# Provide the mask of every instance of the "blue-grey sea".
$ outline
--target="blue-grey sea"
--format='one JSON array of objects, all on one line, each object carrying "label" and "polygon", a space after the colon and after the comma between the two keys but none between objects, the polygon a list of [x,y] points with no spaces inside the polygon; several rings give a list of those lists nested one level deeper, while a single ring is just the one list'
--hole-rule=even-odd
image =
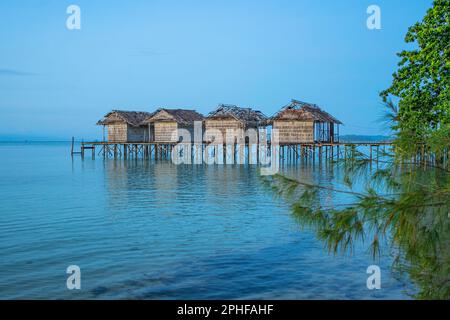
[{"label": "blue-grey sea", "polygon": [[[353,254],[330,254],[312,230],[299,224],[293,215],[289,201],[276,195],[262,183],[258,167],[250,165],[177,165],[164,161],[110,159],[70,156],[70,144],[61,142],[31,142],[25,143],[0,143],[0,299],[298,299],[406,299],[410,297],[405,291],[405,278],[400,282],[391,270],[392,257],[385,255],[374,261],[365,243],[357,243]],[[311,181],[332,184],[337,173],[330,168],[299,163],[282,169],[290,175]],[[381,269],[381,289],[369,290],[366,286],[368,265],[378,264]],[[78,265],[81,271],[81,290],[68,290],[66,269],[69,265]]]}]

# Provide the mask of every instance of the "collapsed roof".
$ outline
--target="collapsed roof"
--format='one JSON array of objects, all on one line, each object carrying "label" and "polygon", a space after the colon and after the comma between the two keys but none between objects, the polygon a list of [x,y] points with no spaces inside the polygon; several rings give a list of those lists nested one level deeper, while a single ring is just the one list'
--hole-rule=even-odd
[{"label": "collapsed roof", "polygon": [[222,118],[226,118],[231,117],[238,120],[245,122],[264,122],[267,118],[261,111],[250,109],[252,108],[244,108],[233,105],[220,104],[217,109],[213,111],[208,114],[207,119]]},{"label": "collapsed roof", "polygon": [[339,124],[343,123],[328,113],[319,108],[317,105],[296,100],[292,99],[291,103],[282,108],[276,115],[271,118],[271,120],[289,120],[310,121],[325,122]]}]

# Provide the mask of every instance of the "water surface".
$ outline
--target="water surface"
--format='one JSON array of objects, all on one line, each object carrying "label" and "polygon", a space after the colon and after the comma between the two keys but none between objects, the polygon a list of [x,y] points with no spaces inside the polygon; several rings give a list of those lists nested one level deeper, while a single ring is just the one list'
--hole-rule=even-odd
[{"label": "water surface", "polygon": [[[68,143],[0,143],[0,174],[0,298],[63,299],[109,299],[114,298],[155,299],[365,299],[408,298],[404,284],[396,279],[390,271],[391,259],[387,256],[375,262],[362,244],[357,244],[353,255],[330,255],[311,230],[303,228],[296,221],[287,202],[275,196],[262,184],[257,166],[227,165],[177,165],[160,161],[97,159],[70,157]],[[299,164],[284,169],[291,175],[314,181],[331,181],[335,172],[327,168]],[[382,268],[382,290],[371,291],[366,288],[367,266],[376,263]],[[82,289],[70,291],[66,287],[66,267],[74,264],[81,268]]]}]

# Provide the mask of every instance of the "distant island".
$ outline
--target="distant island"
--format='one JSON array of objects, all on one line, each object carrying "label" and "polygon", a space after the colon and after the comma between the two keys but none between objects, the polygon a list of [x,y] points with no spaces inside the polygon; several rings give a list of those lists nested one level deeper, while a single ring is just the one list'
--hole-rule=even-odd
[{"label": "distant island", "polygon": [[380,135],[356,135],[353,134],[349,135],[341,135],[340,138],[340,142],[377,142],[390,141],[394,139],[392,136]]}]

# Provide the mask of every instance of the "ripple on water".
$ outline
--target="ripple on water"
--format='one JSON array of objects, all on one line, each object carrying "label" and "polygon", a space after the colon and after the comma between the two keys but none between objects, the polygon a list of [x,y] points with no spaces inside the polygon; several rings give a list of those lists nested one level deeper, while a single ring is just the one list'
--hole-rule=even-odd
[{"label": "ripple on water", "polygon": [[[93,159],[68,158],[69,144],[40,144],[0,145],[0,151],[8,150],[8,157],[0,157],[0,192],[3,196],[0,211],[0,298],[48,298],[52,299],[93,298],[125,298],[148,299],[180,298],[191,299],[236,298],[286,298],[290,299],[329,298],[404,298],[401,285],[388,277],[389,288],[375,295],[365,288],[365,270],[372,261],[364,252],[358,252],[351,258],[329,256],[311,231],[301,229],[291,215],[289,205],[276,198],[262,185],[257,168],[250,166],[176,166],[167,162],[154,162]],[[330,181],[333,173],[326,170],[296,167],[288,173],[313,181]],[[66,267],[72,264],[79,265],[82,271],[82,290],[78,292],[66,290]],[[384,267],[388,268],[390,261],[386,260]]]}]

